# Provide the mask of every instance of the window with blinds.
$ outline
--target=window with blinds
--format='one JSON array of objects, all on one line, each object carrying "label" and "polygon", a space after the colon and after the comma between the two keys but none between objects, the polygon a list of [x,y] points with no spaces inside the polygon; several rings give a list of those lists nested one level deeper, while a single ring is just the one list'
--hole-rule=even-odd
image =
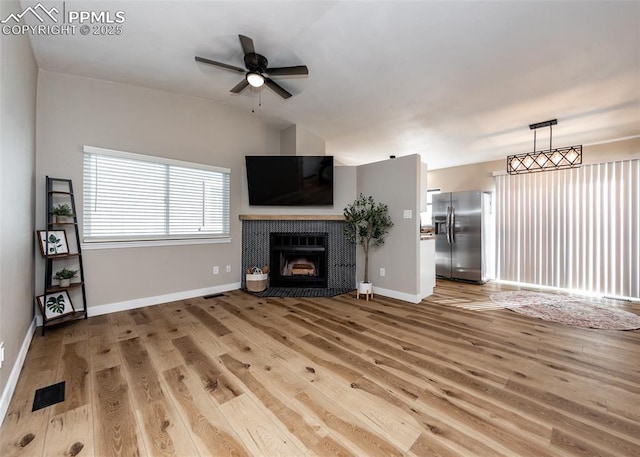
[{"label": "window with blinds", "polygon": [[499,280],[559,288],[616,297],[640,298],[640,193],[640,160],[625,161],[586,165],[579,168],[532,174],[496,176],[497,271]]},{"label": "window with blinds", "polygon": [[230,169],[85,146],[83,177],[83,242],[104,242],[189,239],[196,238],[229,238],[230,212]]}]

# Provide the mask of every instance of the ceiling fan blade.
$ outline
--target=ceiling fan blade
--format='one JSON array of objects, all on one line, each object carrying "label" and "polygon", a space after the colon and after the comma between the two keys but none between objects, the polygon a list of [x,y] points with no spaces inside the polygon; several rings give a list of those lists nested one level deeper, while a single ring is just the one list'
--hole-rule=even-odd
[{"label": "ceiling fan blade", "polygon": [[269,68],[265,71],[271,76],[297,75],[308,75],[308,68],[304,64],[299,66],[282,67],[274,68]]},{"label": "ceiling fan blade", "polygon": [[275,82],[269,78],[265,78],[265,85],[267,86],[283,98],[286,99],[290,98],[293,95],[287,91]]},{"label": "ceiling fan blade", "polygon": [[243,50],[244,54],[246,54],[255,53],[255,49],[254,47],[253,40],[252,39],[248,37],[243,35],[239,35],[240,40]]},{"label": "ceiling fan blade", "polygon": [[195,60],[199,62],[205,63],[223,68],[235,71],[242,73],[245,73],[246,70],[239,67],[219,62],[215,61],[205,58],[197,56],[195,56]]},{"label": "ceiling fan blade", "polygon": [[230,90],[230,92],[235,93],[239,93],[246,88],[249,84],[246,78],[241,81],[235,86]]}]

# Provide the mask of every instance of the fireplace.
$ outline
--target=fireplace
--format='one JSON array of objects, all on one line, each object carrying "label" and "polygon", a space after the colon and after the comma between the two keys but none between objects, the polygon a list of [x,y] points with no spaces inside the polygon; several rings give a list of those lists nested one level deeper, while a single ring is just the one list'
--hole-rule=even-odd
[{"label": "fireplace", "polygon": [[270,287],[311,287],[326,288],[328,277],[327,261],[328,257],[327,246],[328,233],[270,233]]},{"label": "fireplace", "polygon": [[[296,296],[303,297],[334,296],[354,289],[356,282],[356,246],[347,240],[344,230],[345,224],[343,216],[325,215],[302,216],[264,215],[241,215],[242,227],[242,271],[255,267],[270,266],[268,287],[264,296]],[[300,236],[310,234],[325,236],[325,263],[318,268],[326,268],[326,288],[301,286],[303,279],[310,281],[313,277],[284,278],[298,281],[294,287],[276,287],[271,280],[276,276],[270,247],[276,245],[271,238],[272,234]],[[246,276],[244,273],[241,277],[241,287],[246,288]],[[304,272],[305,268],[300,268],[297,272]]]}]

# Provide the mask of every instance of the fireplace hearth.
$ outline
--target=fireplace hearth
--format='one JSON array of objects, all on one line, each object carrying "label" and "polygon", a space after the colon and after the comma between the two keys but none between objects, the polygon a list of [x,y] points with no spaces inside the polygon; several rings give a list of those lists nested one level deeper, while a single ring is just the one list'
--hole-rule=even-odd
[{"label": "fireplace hearth", "polygon": [[328,233],[270,233],[270,251],[271,273],[270,286],[275,287],[314,287],[327,288],[327,260],[328,256],[327,247]]}]

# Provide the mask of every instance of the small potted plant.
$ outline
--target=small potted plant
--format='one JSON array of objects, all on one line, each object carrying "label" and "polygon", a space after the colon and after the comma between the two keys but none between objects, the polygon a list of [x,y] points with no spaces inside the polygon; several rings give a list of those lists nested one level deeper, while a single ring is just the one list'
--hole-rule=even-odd
[{"label": "small potted plant", "polygon": [[55,273],[55,279],[59,280],[60,287],[68,287],[72,278],[78,273],[78,270],[73,270],[64,268]]},{"label": "small potted plant", "polygon": [[71,207],[67,204],[61,204],[54,207],[50,210],[50,214],[54,215],[56,223],[65,223],[69,222],[69,218],[73,218],[73,213]]},{"label": "small potted plant", "polygon": [[364,267],[364,281],[359,283],[358,294],[364,294],[368,297],[372,292],[372,285],[369,281],[368,271],[369,255],[370,246],[378,246],[384,244],[384,239],[389,230],[394,225],[388,213],[388,205],[381,203],[376,203],[372,196],[366,197],[361,193],[358,198],[351,204],[344,209],[345,223],[345,236],[351,242],[359,245],[363,248],[365,264]]}]

